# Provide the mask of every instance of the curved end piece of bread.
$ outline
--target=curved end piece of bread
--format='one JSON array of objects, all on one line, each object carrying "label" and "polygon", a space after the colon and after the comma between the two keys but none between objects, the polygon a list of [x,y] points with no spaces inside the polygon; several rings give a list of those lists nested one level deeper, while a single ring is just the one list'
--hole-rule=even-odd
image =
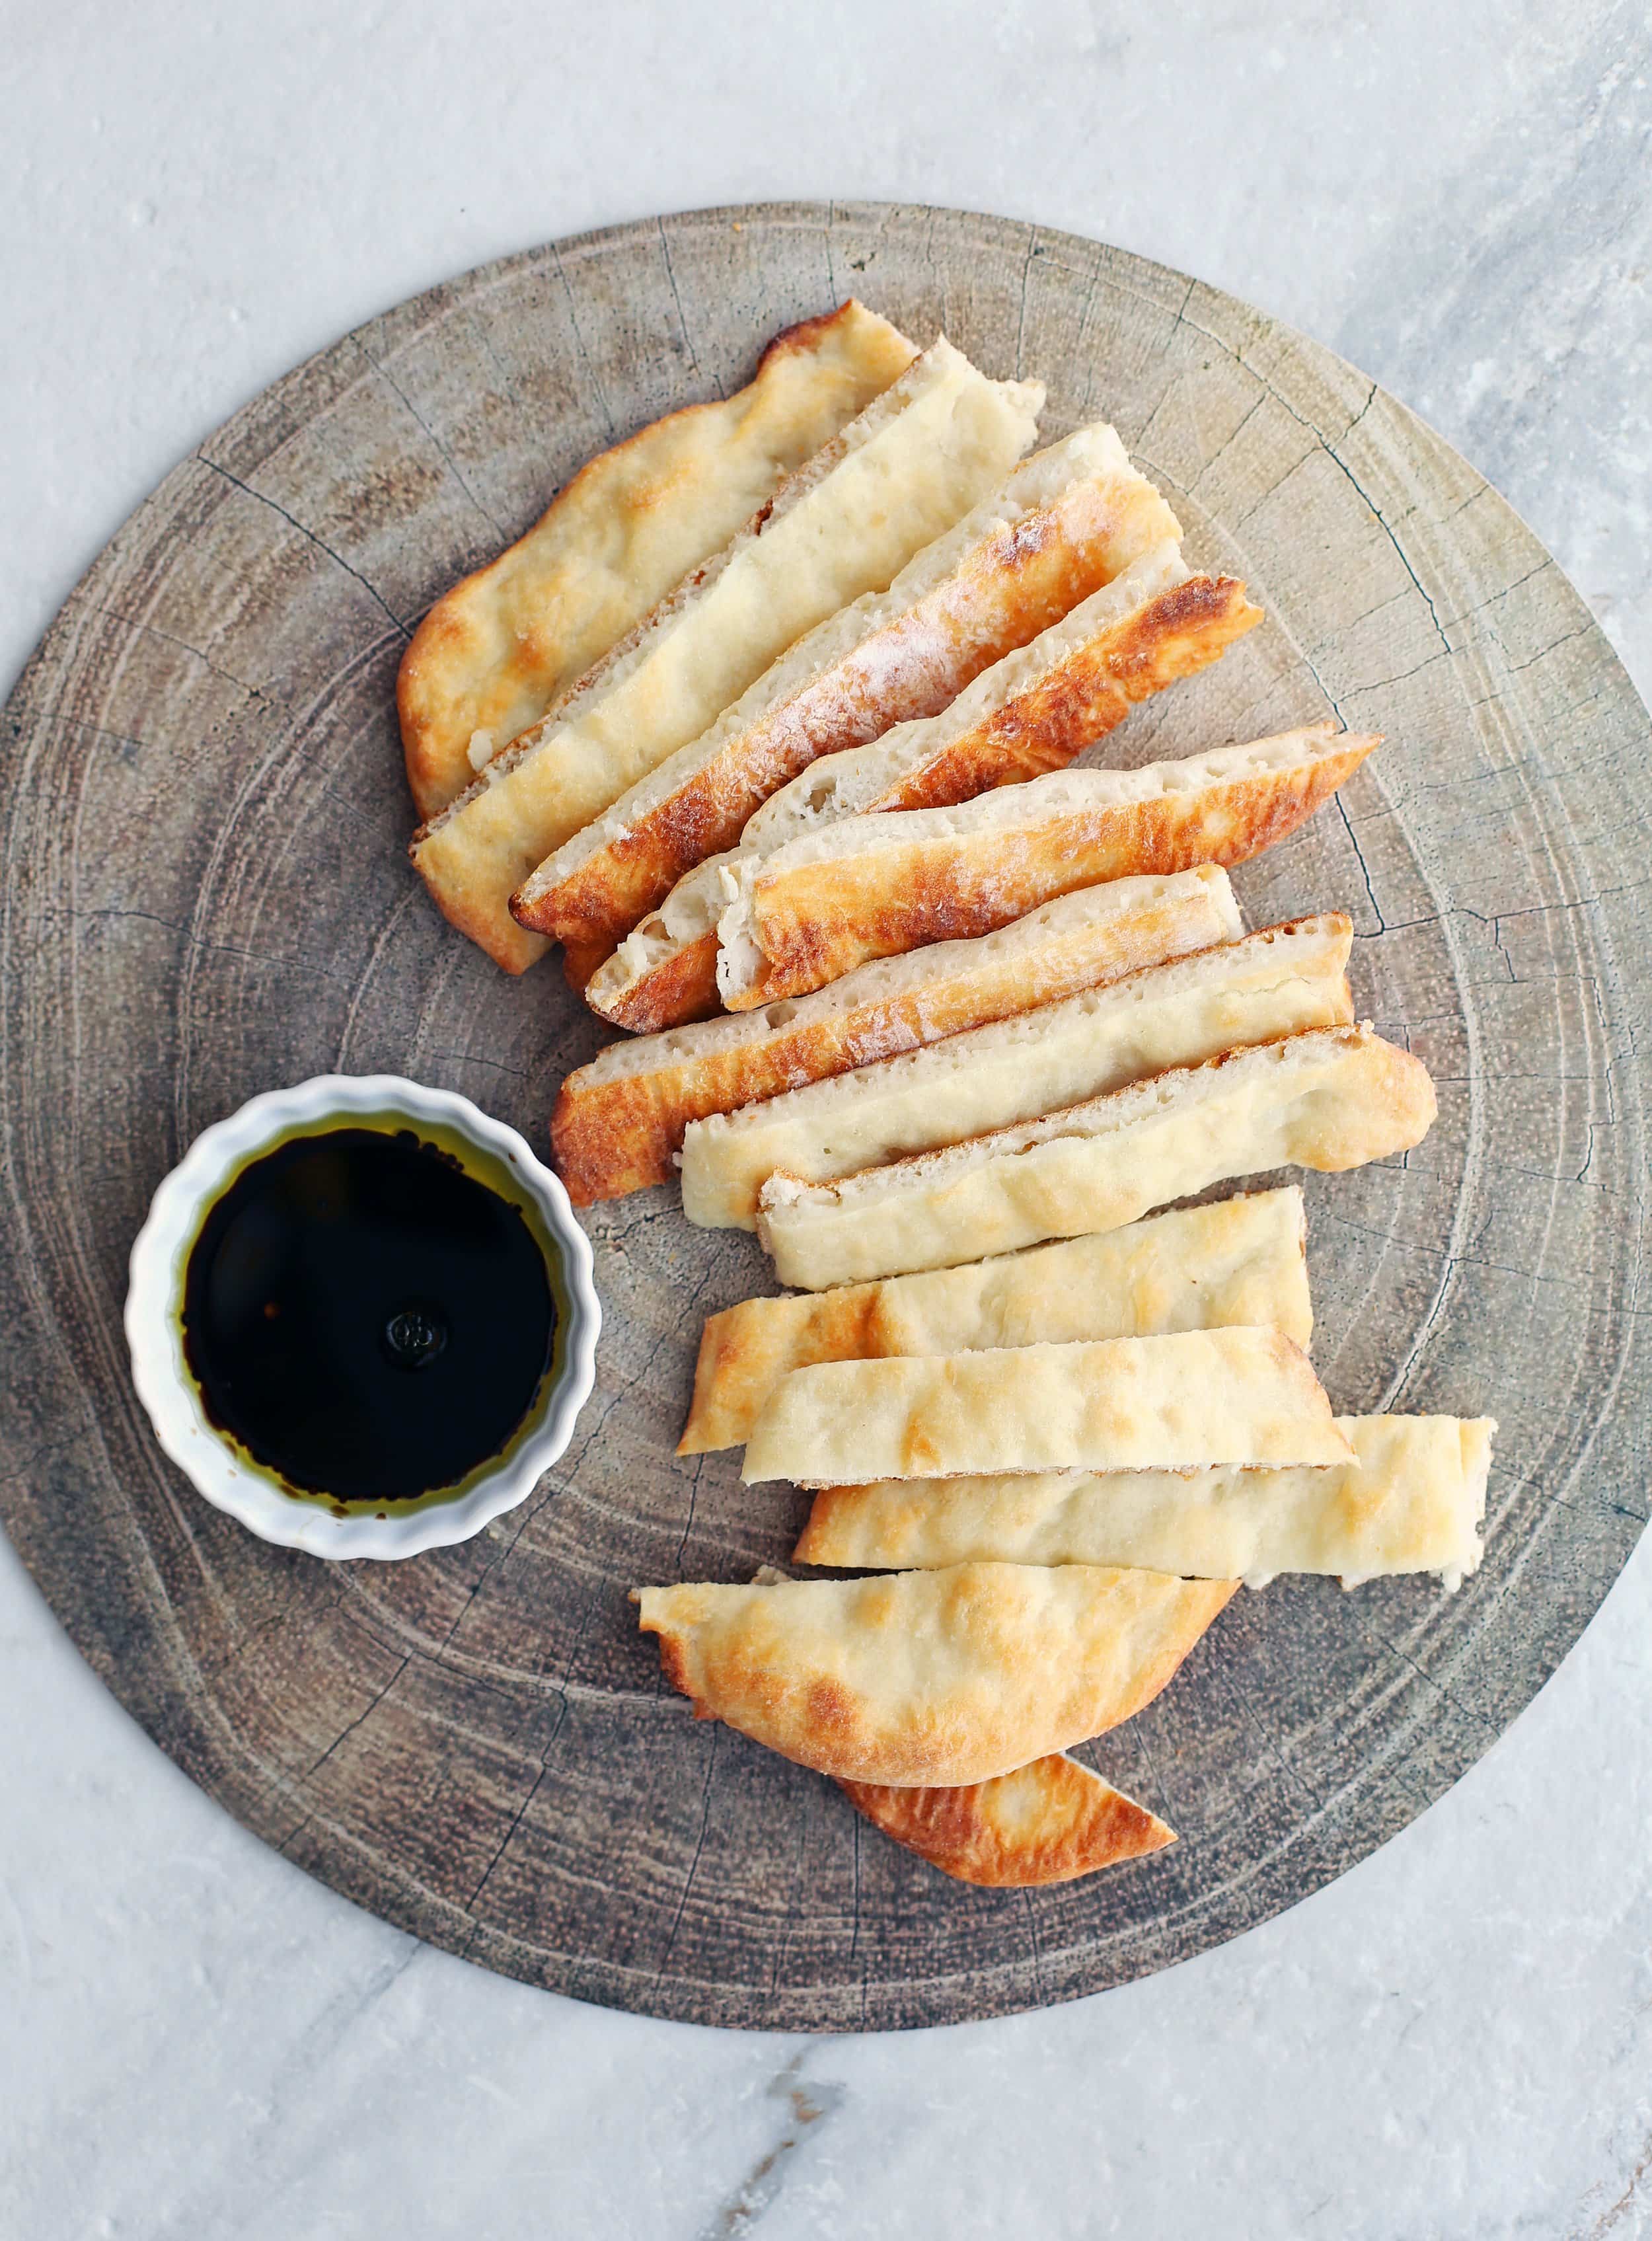
[{"label": "curved end piece of bread", "polygon": [[651,1035],[713,1016],[723,1008],[717,986],[717,920],[727,903],[722,873],[736,860],[737,851],[708,856],[639,922],[591,977],[585,988],[585,1002],[601,1017],[635,1034]]},{"label": "curved end piece of bread", "polygon": [[745,854],[727,867],[732,898],[718,920],[719,991],[731,1012],[813,991],[871,959],[898,954],[939,940],[979,937],[1070,890],[1127,875],[1244,861],[1292,833],[1380,744],[1379,735],[1340,733],[1329,723],[1131,771],[1071,769],[992,791],[960,806],[853,815],[760,855]]},{"label": "curved end piece of bread", "polygon": [[810,1581],[740,1587],[696,1583],[637,1590],[640,1629],[659,1636],[663,1670],[703,1717],[718,1718],[783,1756],[837,1778],[903,1787],[954,1787],[993,1779],[1127,1720],[1160,1692],[1236,1589],[1237,1582],[1188,1582],[1141,1570],[982,1564],[849,1581]]},{"label": "curved end piece of bread", "polygon": [[970,509],[1033,442],[1042,385],[990,381],[942,338],[790,476],[724,545],[693,568],[555,702],[552,709],[488,761],[475,783],[421,827],[411,842],[411,860],[445,914],[507,970],[521,971],[544,952],[546,937],[512,917],[509,899],[542,861],[737,701],[789,645],[866,592],[887,586],[910,558]]},{"label": "curved end piece of bread", "polygon": [[690,570],[726,543],[793,472],[897,380],[919,353],[915,344],[853,298],[835,310],[785,329],[765,349],[752,380],[732,397],[679,409],[590,460],[564,487],[533,527],[492,562],[466,577],[431,605],[403,655],[396,690],[407,776],[421,819],[433,816],[469,786],[491,754],[543,717],[558,694],[620,639]]},{"label": "curved end piece of bread", "polygon": [[591,1009],[611,1023],[637,1035],[650,1035],[674,1027],[700,1023],[716,1017],[723,1011],[716,978],[718,947],[714,931],[676,942],[640,973],[617,950],[584,982],[582,991]]},{"label": "curved end piece of bread", "polygon": [[1030,1888],[1068,1881],[1162,1849],[1175,1841],[1175,1833],[1156,1816],[1064,1754],[1054,1754],[987,1782],[954,1788],[902,1788],[848,1781],[839,1784],[850,1803],[884,1834],[956,1880],[987,1888]]}]

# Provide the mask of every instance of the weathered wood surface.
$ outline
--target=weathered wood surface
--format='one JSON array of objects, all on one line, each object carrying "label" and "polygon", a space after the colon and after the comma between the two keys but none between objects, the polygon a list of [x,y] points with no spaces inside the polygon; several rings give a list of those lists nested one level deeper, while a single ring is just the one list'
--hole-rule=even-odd
[{"label": "weathered wood surface", "polygon": [[[492,1968],[590,1998],[696,2020],[824,2029],[949,2021],[1073,1997],[1184,1958],[1289,1904],[1393,1835],[1472,1763],[1528,1700],[1588,1620],[1647,1515],[1648,1320],[1638,1316],[1648,938],[1648,718],[1582,603],[1512,511],[1446,445],[1359,373],[1234,300],[1111,249],[998,220],[913,209],[797,206],[704,213],[561,243],[473,274],[371,323],[259,397],[171,475],[92,567],[15,690],[4,729],[3,1417],[0,1515],[72,1638],[160,1746],[251,1830],[364,1906]],[[1050,434],[1106,414],[1175,498],[1197,559],[1245,576],[1271,618],[1214,672],[1134,716],[1105,752],[1140,760],[1335,713],[1389,739],[1335,806],[1238,881],[1254,922],[1339,903],[1354,913],[1360,1008],[1426,1057],[1441,1087],[1441,1122],[1407,1161],[1309,1184],[1320,1368],[1340,1407],[1492,1411],[1502,1422],[1485,1568],[1455,1599],[1428,1583],[1284,1582],[1234,1603],[1164,1699],[1086,1756],[1182,1832],[1173,1850],[1086,1883],[1029,1896],[969,1892],[878,1837],[830,1786],[686,1713],[624,1600],[633,1582],[741,1575],[786,1553],[801,1498],[739,1485],[730,1457],[672,1460],[700,1314],[764,1284],[753,1241],[692,1234],[663,1191],[590,1217],[606,1317],[597,1389],[564,1464],[529,1504],[468,1546],[398,1566],[334,1567],[260,1545],[198,1501],[157,1454],[130,1389],[119,1326],[127,1251],[152,1188],[195,1133],[255,1092],[324,1069],[400,1071],[465,1092],[543,1145],[554,1087],[600,1040],[552,967],[511,983],[443,926],[410,870],[391,687],[407,632],[432,596],[521,528],[586,454],[668,407],[742,381],[768,333],[854,291],[920,336],[940,325],[993,372],[1047,378]]]}]

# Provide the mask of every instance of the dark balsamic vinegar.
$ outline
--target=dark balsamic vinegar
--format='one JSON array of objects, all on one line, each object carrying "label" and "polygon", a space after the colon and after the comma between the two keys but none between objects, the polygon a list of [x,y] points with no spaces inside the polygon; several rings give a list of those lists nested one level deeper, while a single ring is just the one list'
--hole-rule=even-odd
[{"label": "dark balsamic vinegar", "polygon": [[183,1315],[185,1355],[211,1419],[291,1487],[343,1502],[401,1502],[456,1483],[505,1447],[529,1409],[553,1353],[556,1309],[545,1255],[520,1208],[413,1132],[346,1126],[286,1141],[244,1167],[210,1210],[187,1261]]}]

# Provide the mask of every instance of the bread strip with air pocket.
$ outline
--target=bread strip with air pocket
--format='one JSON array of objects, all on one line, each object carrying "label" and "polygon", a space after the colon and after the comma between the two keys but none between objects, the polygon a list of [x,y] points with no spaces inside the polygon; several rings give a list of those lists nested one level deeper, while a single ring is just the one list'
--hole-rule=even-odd
[{"label": "bread strip with air pocket", "polygon": [[1244,927],[1226,873],[1213,866],[1182,873],[1124,880],[1076,892],[980,940],[934,945],[911,956],[875,963],[805,999],[614,1044],[565,1079],[551,1120],[554,1161],[576,1204],[586,1204],[670,1180],[688,1123],[1015,1013],[1239,935]]},{"label": "bread strip with air pocket", "polygon": [[999,488],[906,563],[888,589],[866,592],[799,639],[699,736],[677,750],[532,871],[511,900],[518,921],[568,943],[615,945],[698,862],[737,843],[753,810],[819,755],[860,746],[910,719],[933,717],[976,679],[1151,552],[1150,582],[1161,591],[1186,578],[1177,519],[1167,502],[1133,467],[1114,430],[1097,424],[1017,465]]},{"label": "bread strip with air pocket", "polygon": [[1241,863],[1289,833],[1341,784],[1380,742],[1376,735],[1341,733],[1326,725],[1131,770],[1069,770],[1003,788],[955,807],[852,816],[763,855],[741,853],[719,875],[731,900],[719,921],[719,989],[731,1011],[817,988],[872,958],[901,953],[934,940],[980,935],[1074,887],[1128,874],[1174,871],[1199,862]]},{"label": "bread strip with air pocket", "polygon": [[1346,973],[1354,929],[1342,913],[1327,913],[1254,933],[1236,941],[1142,969],[1125,979],[739,1110],[689,1124],[681,1157],[684,1212],[699,1226],[754,1228],[761,1187],[775,1172],[813,1182],[844,1176],[1040,1116],[1155,1074],[1295,1033],[1351,1022],[1354,1010]]},{"label": "bread strip with air pocket", "polygon": [[762,1187],[758,1230],[782,1281],[810,1290],[958,1263],[1057,1238],[1112,1229],[1220,1182],[1294,1164],[1333,1173],[1401,1153],[1421,1141],[1436,1114],[1435,1089],[1421,1062],[1362,1026],[1315,1030],[1160,1074],[1035,1120],[837,1181],[813,1185],[776,1174]]}]

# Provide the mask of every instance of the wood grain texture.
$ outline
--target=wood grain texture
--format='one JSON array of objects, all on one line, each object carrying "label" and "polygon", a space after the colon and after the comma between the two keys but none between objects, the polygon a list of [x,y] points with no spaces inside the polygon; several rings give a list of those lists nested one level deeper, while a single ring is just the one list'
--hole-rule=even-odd
[{"label": "wood grain texture", "polygon": [[[0,1404],[0,1515],[73,1639],[161,1747],[249,1827],[362,1905],[490,1967],[591,1999],[704,2022],[826,2030],[953,2021],[1077,1996],[1177,1961],[1268,1917],[1361,1858],[1441,1792],[1515,1718],[1585,1625],[1644,1522],[1652,1375],[1640,1282],[1648,1024],[1647,715],[1580,600],[1505,503],[1441,440],[1359,373],[1234,299],[1115,251],[1005,221],[914,208],[793,205],[695,214],[564,242],[480,271],[379,318],[273,386],[175,471],[91,567],[16,688],[3,719],[0,1298],[11,1355]],[[1493,1413],[1502,1421],[1484,1569],[1453,1599],[1428,1582],[1285,1582],[1234,1602],[1162,1699],[1084,1756],[1181,1832],[1171,1851],[1070,1887],[1007,1894],[952,1884],[865,1827],[831,1785],[688,1716],[624,1600],[632,1582],[741,1576],[787,1554],[807,1498],[739,1482],[736,1455],[674,1460],[702,1314],[766,1286],[752,1240],[691,1232],[664,1191],[588,1214],[606,1315],[596,1391],[563,1462],[529,1503],[469,1545],[398,1566],[334,1567],[258,1544],[201,1502],[157,1454],[130,1388],[119,1326],[127,1252],[153,1187],[197,1132],[254,1093],[324,1069],[401,1071],[468,1094],[540,1144],[558,1080],[604,1038],[552,967],[512,983],[443,926],[411,870],[391,692],[401,646],[430,600],[524,527],[590,452],[667,408],[746,380],[767,335],[854,291],[914,334],[945,329],[991,372],[1048,379],[1047,433],[1108,415],[1187,523],[1192,565],[1244,578],[1270,618],[1220,666],[1131,716],[1099,757],[1132,764],[1336,715],[1389,739],[1332,807],[1235,880],[1253,924],[1341,905],[1354,913],[1357,1003],[1435,1072],[1441,1121],[1403,1162],[1308,1182],[1318,1367],[1340,1409]]]}]

